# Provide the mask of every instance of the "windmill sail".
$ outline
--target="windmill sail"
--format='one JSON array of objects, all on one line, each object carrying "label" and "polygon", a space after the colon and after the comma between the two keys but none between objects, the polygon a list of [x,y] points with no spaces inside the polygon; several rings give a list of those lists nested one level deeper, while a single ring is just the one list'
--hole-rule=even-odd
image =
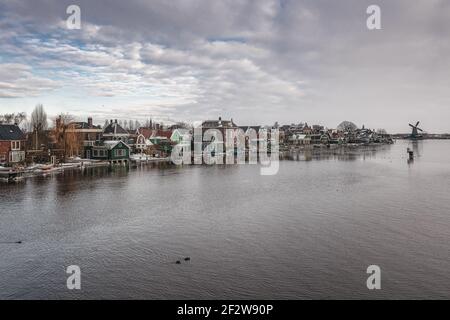
[{"label": "windmill sail", "polygon": [[421,139],[422,137],[423,136],[419,134],[419,131],[422,132],[424,131],[422,129],[418,127],[420,123],[420,121],[417,121],[416,125],[412,125],[410,122],[409,125],[412,129],[412,132],[410,136],[411,139]]}]

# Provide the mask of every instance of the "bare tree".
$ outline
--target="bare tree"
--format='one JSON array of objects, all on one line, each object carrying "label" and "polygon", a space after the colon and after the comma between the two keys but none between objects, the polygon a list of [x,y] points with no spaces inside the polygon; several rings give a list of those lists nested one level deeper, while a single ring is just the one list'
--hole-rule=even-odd
[{"label": "bare tree", "polygon": [[14,118],[14,113],[10,114],[6,114],[3,116],[5,120],[5,123],[9,124],[12,123],[12,122]]},{"label": "bare tree", "polygon": [[27,116],[25,112],[23,112],[15,114],[14,119],[14,123],[18,125],[20,125],[23,121],[27,119]]},{"label": "bare tree", "polygon": [[4,114],[0,115],[0,123],[11,124],[15,124],[19,125],[20,123],[26,119],[26,114],[25,112],[21,112],[16,114],[14,113],[8,114]]},{"label": "bare tree", "polygon": [[37,151],[39,145],[38,142],[38,136],[40,132],[47,129],[48,125],[47,120],[47,115],[44,109],[42,104],[37,104],[31,115],[31,123],[36,136],[36,149]]},{"label": "bare tree", "polygon": [[67,158],[67,153],[73,155],[74,151],[78,151],[80,142],[80,140],[75,131],[75,125],[73,124],[74,116],[67,113],[65,114],[60,114],[54,121],[53,134],[55,138],[58,148],[64,150],[64,158]]},{"label": "bare tree", "polygon": [[29,120],[25,120],[20,123],[20,127],[23,132],[25,133],[32,132],[33,130],[33,128],[31,122]]}]

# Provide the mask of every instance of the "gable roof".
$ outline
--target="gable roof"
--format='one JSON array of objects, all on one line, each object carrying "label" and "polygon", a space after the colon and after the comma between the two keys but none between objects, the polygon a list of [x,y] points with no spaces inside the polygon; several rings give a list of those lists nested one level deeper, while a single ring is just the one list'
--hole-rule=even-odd
[{"label": "gable roof", "polygon": [[103,143],[106,148],[110,150],[115,148],[118,144],[122,143],[126,148],[130,149],[130,146],[124,142],[120,140],[116,140],[118,141],[104,141]]},{"label": "gable roof", "polygon": [[74,129],[101,129],[101,127],[100,126],[96,126],[94,125],[90,126],[87,122],[72,122],[68,124],[68,127],[70,127]]},{"label": "gable roof", "polygon": [[9,141],[16,140],[25,140],[25,135],[17,125],[4,124],[0,124],[0,140],[5,140]]},{"label": "gable roof", "polygon": [[126,130],[116,122],[111,122],[104,128],[103,133],[103,134],[118,135],[129,135],[129,132]]},{"label": "gable roof", "polygon": [[153,130],[149,128],[146,128],[142,127],[137,130],[138,135],[139,134],[141,134],[147,139],[149,139],[151,137]]},{"label": "gable roof", "polygon": [[172,135],[172,131],[168,130],[154,130],[150,138],[152,139],[159,138],[163,138],[170,139]]},{"label": "gable roof", "polygon": [[177,132],[181,135],[186,135],[190,133],[190,130],[182,128],[176,128],[178,129],[174,129],[172,133],[173,135],[176,131]]}]

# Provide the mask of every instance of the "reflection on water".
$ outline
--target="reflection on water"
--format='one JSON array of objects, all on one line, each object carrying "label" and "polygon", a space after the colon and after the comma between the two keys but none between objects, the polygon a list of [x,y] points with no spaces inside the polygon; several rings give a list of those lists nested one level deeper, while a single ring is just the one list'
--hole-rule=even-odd
[{"label": "reflection on water", "polygon": [[375,157],[377,152],[389,150],[392,145],[372,145],[370,146],[356,146],[352,147],[348,146],[337,146],[330,148],[316,148],[312,146],[300,149],[297,149],[281,153],[281,159],[286,160],[302,161],[323,160],[331,160],[350,161]]},{"label": "reflection on water", "polygon": [[[407,151],[409,156],[407,161],[408,165],[412,165],[414,162],[415,157],[420,157],[419,149],[419,145],[422,146],[422,141],[421,141],[414,140],[410,141]],[[412,154],[411,152],[412,150]]]},{"label": "reflection on water", "polygon": [[410,144],[412,145],[412,149],[414,153],[417,157],[420,157],[420,154],[419,145],[421,149],[422,148],[423,142],[424,141],[411,141]]},{"label": "reflection on water", "polygon": [[[258,165],[185,166],[181,167],[158,164],[136,168],[95,168],[83,171],[69,171],[53,176],[31,178],[15,184],[0,184],[0,298],[181,298],[449,298],[450,283],[448,245],[450,241],[450,141],[418,141],[415,146],[408,141],[398,141],[395,145],[357,150],[317,150],[288,156],[294,161],[281,161],[279,173],[274,176],[261,176]],[[82,269],[82,292],[67,291],[64,268],[75,263]],[[372,264],[380,265],[382,272],[382,291],[369,291],[366,287],[366,267]],[[406,150],[409,146],[417,155],[413,165],[408,165]],[[182,260],[186,256],[192,257],[188,263]],[[23,240],[20,245],[11,242]],[[180,265],[173,263],[181,259]]]}]

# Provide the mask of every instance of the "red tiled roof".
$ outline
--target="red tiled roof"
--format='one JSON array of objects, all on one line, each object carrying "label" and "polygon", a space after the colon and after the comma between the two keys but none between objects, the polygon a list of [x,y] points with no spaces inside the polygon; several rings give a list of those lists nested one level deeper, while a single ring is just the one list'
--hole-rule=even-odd
[{"label": "red tiled roof", "polygon": [[141,134],[147,139],[151,138],[152,132],[155,131],[149,128],[145,128],[143,127],[138,129],[139,134]]},{"label": "red tiled roof", "polygon": [[154,137],[167,137],[165,138],[170,139],[171,135],[172,135],[172,131],[170,130],[153,130],[152,135]]}]

